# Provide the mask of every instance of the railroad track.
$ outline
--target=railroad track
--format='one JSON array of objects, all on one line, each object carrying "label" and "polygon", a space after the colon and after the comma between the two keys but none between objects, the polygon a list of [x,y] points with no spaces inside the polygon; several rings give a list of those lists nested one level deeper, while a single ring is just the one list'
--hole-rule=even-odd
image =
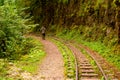
[{"label": "railroad track", "polygon": [[[87,47],[82,45],[79,45],[79,47],[84,49],[90,57],[96,61],[97,65],[101,67],[102,72],[103,76],[104,76],[104,80],[120,80],[120,71],[117,71],[119,70],[115,68],[115,66],[110,65],[106,60],[97,53],[91,50]],[[104,73],[105,74],[103,74],[103,73]]]},{"label": "railroad track", "polygon": [[[71,49],[75,56],[77,61],[77,68],[76,70],[78,74],[75,74],[79,76],[76,76],[76,80],[120,80],[116,78],[115,74],[111,71],[107,69],[105,65],[103,67],[104,62],[107,63],[98,56],[99,57],[93,56],[97,54],[93,54],[87,49],[85,49],[86,53],[85,51],[86,54],[83,54],[83,52],[77,48],[69,44],[68,43],[68,47]],[[80,48],[81,49],[85,47],[80,46],[76,46]],[[91,61],[94,61],[94,65],[91,64]],[[93,60],[88,59],[90,58]],[[89,58],[87,57],[88,55],[89,57]]]},{"label": "railroad track", "polygon": [[[118,71],[118,75],[114,74],[114,71],[109,70],[110,68],[108,69],[106,68],[107,62],[103,59],[101,57],[97,56],[96,55],[95,53],[91,53],[88,49],[83,46],[77,46],[77,49],[74,44],[74,47],[73,44],[68,43],[64,43],[65,42],[58,39],[55,40],[62,42],[70,49],[74,55],[76,59],[75,58],[76,62],[75,60],[76,67],[75,74],[76,74],[76,78],[72,80],[120,80],[118,77],[119,76],[120,76]],[[80,48],[81,49],[85,49],[84,50],[83,52],[81,52]],[[84,51],[85,51],[85,54],[83,54]],[[93,62],[93,65],[90,63]]]},{"label": "railroad track", "polygon": [[97,70],[94,66],[90,64],[90,60],[87,58],[89,57],[87,57],[81,52],[79,51],[81,50],[79,50],[73,46],[69,45],[69,47],[72,51],[76,57],[77,63],[77,68],[79,69],[76,70],[78,74],[77,75],[79,76],[76,76],[76,80],[100,80],[101,75],[100,77],[101,74],[99,74],[100,72],[99,73],[95,70]]}]

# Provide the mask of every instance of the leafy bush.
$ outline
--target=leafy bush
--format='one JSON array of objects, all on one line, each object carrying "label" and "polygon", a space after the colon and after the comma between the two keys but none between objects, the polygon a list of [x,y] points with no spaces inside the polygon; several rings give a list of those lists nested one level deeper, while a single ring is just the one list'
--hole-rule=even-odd
[{"label": "leafy bush", "polygon": [[[24,54],[24,56],[22,56],[18,62],[17,61],[16,65],[24,70],[32,73],[36,73],[39,67],[38,67],[40,63],[40,62],[45,55],[45,53],[42,49],[42,45],[41,44],[38,40],[29,38],[30,39],[30,43],[28,43],[29,44],[32,44],[30,45],[26,45],[25,48],[22,49],[26,49],[31,47],[31,49],[28,49],[29,51],[26,52],[30,54]],[[26,40],[24,44],[27,44]]]},{"label": "leafy bush", "polygon": [[11,54],[7,54],[8,59],[12,60],[11,59],[13,60],[14,59],[20,59],[21,56],[29,53],[30,49],[34,47],[35,45],[31,42],[33,42],[32,38],[24,38],[24,37],[20,40],[22,41],[15,42],[15,41],[13,42],[9,42],[9,45],[7,47],[10,53]]},{"label": "leafy bush", "polygon": [[[2,0],[3,4],[4,5],[0,5],[0,46],[1,44],[0,49],[0,58],[10,57],[8,58],[13,59],[14,59],[20,56],[21,54],[26,53],[28,52],[26,51],[30,49],[27,48],[31,47],[28,43],[30,42],[26,40],[28,39],[23,38],[23,34],[27,32],[27,30],[31,28],[32,27],[34,26],[30,25],[26,25],[26,24],[29,19],[25,19],[22,15],[20,15],[19,11],[21,11],[17,8],[16,1],[14,0]],[[25,49],[25,53],[24,51]]]}]

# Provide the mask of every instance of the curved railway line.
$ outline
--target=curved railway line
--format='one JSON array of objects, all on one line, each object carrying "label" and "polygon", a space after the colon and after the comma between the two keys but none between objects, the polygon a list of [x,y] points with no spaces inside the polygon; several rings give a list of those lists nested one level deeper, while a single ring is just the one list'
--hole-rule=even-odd
[{"label": "curved railway line", "polygon": [[[106,68],[106,66],[102,64],[106,64],[107,66],[107,62],[102,58],[98,56],[96,56],[96,54],[91,52],[86,48],[84,47],[86,46],[78,45],[76,46],[75,44],[73,47],[73,44],[66,42],[68,43],[64,43],[64,42],[60,40],[55,38],[55,40],[56,40],[63,43],[65,45],[70,49],[75,57],[75,63],[76,67],[75,74],[75,78],[71,80],[120,80],[119,77],[120,75],[119,74],[117,75],[113,72],[115,71],[112,71]],[[81,49],[84,49],[85,54],[84,55],[82,51],[81,53]],[[91,64],[91,62],[95,62],[93,63],[94,65]]]},{"label": "curved railway line", "polygon": [[119,70],[114,67],[116,66],[113,66],[107,61],[97,53],[96,52],[91,50],[87,47],[82,45],[79,45],[79,48],[83,48],[92,59],[94,59],[94,60],[98,66],[99,66],[104,79],[102,80],[120,80],[120,71],[117,71]]},{"label": "curved railway line", "polygon": [[[73,46],[69,45],[69,48],[72,50],[76,57],[77,61],[77,68],[79,68],[75,71],[79,73],[77,75],[79,76],[76,76],[76,80],[98,80],[102,79],[105,80],[109,80],[110,78],[106,75],[104,71],[100,65],[97,61],[91,54],[87,52],[87,53],[94,61],[96,65],[97,66],[94,66],[92,65],[90,60],[89,60],[87,56],[86,58],[86,55],[81,52],[79,51],[81,50],[79,50]],[[113,80],[112,78],[111,80]]]},{"label": "curved railway line", "polygon": [[99,80],[99,76],[96,72],[95,69],[90,63],[89,59],[77,49],[73,46],[70,46],[69,44],[70,49],[72,50],[76,57],[77,63],[77,68],[76,72],[79,74],[75,74],[79,76],[76,76],[76,80],[89,80],[87,79],[92,80]]}]

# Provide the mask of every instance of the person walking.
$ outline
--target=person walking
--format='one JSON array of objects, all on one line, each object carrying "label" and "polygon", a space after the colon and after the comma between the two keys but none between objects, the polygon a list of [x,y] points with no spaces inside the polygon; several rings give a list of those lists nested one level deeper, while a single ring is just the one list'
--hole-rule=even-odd
[{"label": "person walking", "polygon": [[46,32],[46,30],[45,26],[42,26],[40,30],[42,35],[42,39],[45,40],[46,33],[45,35]]}]

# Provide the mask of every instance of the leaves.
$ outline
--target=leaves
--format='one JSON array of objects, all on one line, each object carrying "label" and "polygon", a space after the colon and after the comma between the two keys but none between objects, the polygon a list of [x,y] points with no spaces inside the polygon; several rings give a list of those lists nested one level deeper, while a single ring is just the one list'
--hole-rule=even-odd
[{"label": "leaves", "polygon": [[[18,9],[17,7],[18,5],[16,4],[16,0],[5,0],[3,1],[4,5],[1,5],[0,8],[0,45],[4,45],[2,46],[0,46],[0,55],[1,53],[0,57],[6,57],[10,59],[17,59],[19,58],[21,54],[27,53],[30,50],[28,49],[32,47],[28,46],[30,44],[26,44],[28,45],[22,43],[23,39],[24,40],[27,42],[29,42],[29,39],[28,41],[24,38],[22,38],[24,34],[30,30],[31,28],[32,27],[37,25],[32,25],[32,22],[29,26],[28,20],[29,22],[30,19],[23,17],[23,15],[19,13],[21,10],[21,8]],[[27,50],[24,49],[27,48]],[[23,13],[22,11],[21,13]],[[24,50],[26,51],[23,51]]]},{"label": "leaves", "polygon": [[2,38],[6,36],[6,35],[1,29],[0,31],[0,38]]}]

